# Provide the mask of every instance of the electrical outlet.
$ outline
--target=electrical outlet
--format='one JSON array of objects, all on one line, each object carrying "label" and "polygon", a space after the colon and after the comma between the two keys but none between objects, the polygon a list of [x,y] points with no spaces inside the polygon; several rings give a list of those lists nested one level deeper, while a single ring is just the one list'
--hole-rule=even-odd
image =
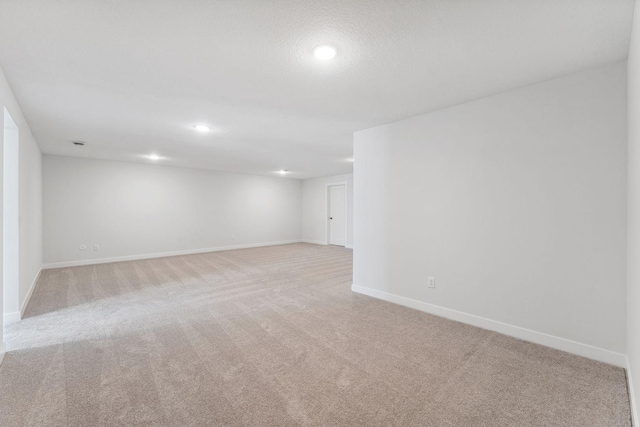
[{"label": "electrical outlet", "polygon": [[80,245],[79,248],[79,250],[84,250],[86,249],[86,245]]},{"label": "electrical outlet", "polygon": [[93,251],[99,251],[99,246],[100,245],[96,244],[93,249],[95,250]]},{"label": "electrical outlet", "polygon": [[431,288],[435,288],[435,278],[433,277],[429,277],[428,280],[428,287]]}]

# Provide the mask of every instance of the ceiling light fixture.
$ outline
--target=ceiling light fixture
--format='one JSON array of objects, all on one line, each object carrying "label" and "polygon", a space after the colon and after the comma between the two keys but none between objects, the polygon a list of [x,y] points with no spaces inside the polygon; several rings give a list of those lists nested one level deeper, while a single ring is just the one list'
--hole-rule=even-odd
[{"label": "ceiling light fixture", "polygon": [[154,160],[159,160],[162,158],[157,154],[150,154],[148,157],[149,159]]},{"label": "ceiling light fixture", "polygon": [[281,170],[277,172],[281,174],[282,175],[284,175],[290,172],[287,170]]},{"label": "ceiling light fixture", "polygon": [[315,48],[313,52],[316,58],[322,60],[328,60],[332,59],[336,56],[337,52],[336,48],[330,45],[320,45]]},{"label": "ceiling light fixture", "polygon": [[194,129],[199,132],[208,132],[210,129],[210,127],[206,125],[197,125],[193,127],[195,128]]},{"label": "ceiling light fixture", "polygon": [[352,157],[347,160],[350,162],[354,162],[355,159]]}]

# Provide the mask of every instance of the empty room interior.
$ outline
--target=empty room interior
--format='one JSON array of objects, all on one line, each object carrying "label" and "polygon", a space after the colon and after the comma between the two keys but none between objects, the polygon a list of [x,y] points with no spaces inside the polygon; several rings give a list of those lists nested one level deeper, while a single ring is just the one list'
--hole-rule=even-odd
[{"label": "empty room interior", "polygon": [[115,1],[101,0],[0,0],[0,220],[0,319],[0,426],[522,426],[639,427],[640,383],[640,4],[632,0],[272,0]]}]

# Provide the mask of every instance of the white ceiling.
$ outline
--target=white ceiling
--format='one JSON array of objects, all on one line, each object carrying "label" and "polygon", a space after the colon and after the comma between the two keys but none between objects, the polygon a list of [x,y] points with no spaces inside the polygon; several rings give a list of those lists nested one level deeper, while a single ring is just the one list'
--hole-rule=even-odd
[{"label": "white ceiling", "polygon": [[[0,0],[0,63],[44,153],[153,163],[143,156],[156,152],[165,158],[155,163],[269,175],[280,169],[292,170],[290,177],[303,178],[351,172],[352,132],[584,69],[627,58],[633,0],[377,0],[262,0],[192,1],[147,0]],[[311,54],[314,47],[327,42],[338,47],[336,59],[321,63]],[[196,133],[192,127],[203,122],[215,130],[207,134]],[[72,146],[71,140],[86,140],[86,147]]]}]

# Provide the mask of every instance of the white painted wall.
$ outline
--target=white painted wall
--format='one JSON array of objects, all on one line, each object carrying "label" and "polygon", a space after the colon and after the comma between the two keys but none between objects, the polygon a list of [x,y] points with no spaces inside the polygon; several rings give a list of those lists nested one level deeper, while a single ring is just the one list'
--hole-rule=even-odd
[{"label": "white painted wall", "polygon": [[[623,365],[625,346],[626,128],[626,63],[620,62],[408,119],[355,133],[354,289],[382,296],[390,294],[435,306],[421,305],[484,326]],[[427,288],[427,276],[436,277],[436,289]]]},{"label": "white painted wall", "polygon": [[[2,70],[0,68],[0,107],[5,106],[19,130],[19,234],[20,268],[19,272],[20,290],[20,305],[21,311],[25,309],[42,265],[42,165],[41,160],[42,156],[39,148],[6,79]],[[17,316],[17,313],[7,313],[1,312],[13,317]],[[4,117],[2,113],[0,118],[4,129]]]},{"label": "white painted wall", "polygon": [[321,244],[326,244],[327,234],[327,203],[326,198],[327,184],[343,182],[347,182],[347,247],[353,247],[353,174],[340,175],[302,180],[302,239],[307,242]]},{"label": "white painted wall", "polygon": [[19,130],[6,108],[3,108],[4,119],[3,162],[3,209],[2,232],[3,256],[3,301],[4,313],[8,314],[13,313],[13,319],[7,316],[8,320],[19,320],[20,307],[19,258],[19,181]]},{"label": "white painted wall", "polygon": [[632,411],[635,417],[635,426],[640,422],[637,417],[637,409],[640,404],[638,392],[640,385],[640,5],[636,2],[628,61],[628,197],[628,211],[627,218],[628,222],[627,255],[627,338],[628,372],[632,402]]},{"label": "white painted wall", "polygon": [[[41,270],[43,261],[43,187],[42,164],[42,154],[38,145],[28,129],[26,122],[22,125],[17,121],[20,132],[20,176],[19,180],[20,196],[19,232],[20,236],[20,289],[21,313],[23,314],[36,282],[38,276]],[[17,116],[13,115],[14,121]]]},{"label": "white painted wall", "polygon": [[[45,222],[44,251],[45,263],[60,263],[218,248],[295,241],[300,239],[301,215],[301,181],[297,180],[161,166],[44,155],[44,202]],[[92,250],[95,244],[101,245],[99,251]],[[86,245],[86,251],[79,250],[80,245]]]}]

